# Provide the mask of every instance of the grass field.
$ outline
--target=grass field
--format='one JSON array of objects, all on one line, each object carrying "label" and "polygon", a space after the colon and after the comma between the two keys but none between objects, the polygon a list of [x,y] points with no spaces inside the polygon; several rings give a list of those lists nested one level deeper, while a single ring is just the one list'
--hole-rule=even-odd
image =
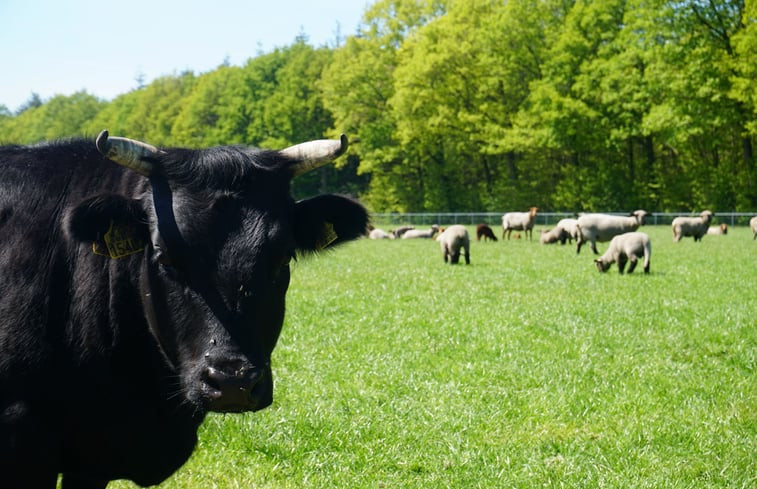
[{"label": "grass field", "polygon": [[[344,246],[340,251],[295,263],[284,330],[273,358],[276,386],[274,405],[256,414],[209,416],[201,429],[199,446],[192,458],[161,488],[561,488],[754,488],[757,484],[757,245],[746,228],[730,229],[729,234],[673,244],[669,226],[642,227],[652,238],[651,274],[619,275],[615,266],[606,274],[597,273],[589,248],[576,257],[574,246],[542,245],[522,240],[472,244],[472,265],[444,266],[436,241],[361,241]],[[131,483],[117,482],[111,487],[132,488]]]}]

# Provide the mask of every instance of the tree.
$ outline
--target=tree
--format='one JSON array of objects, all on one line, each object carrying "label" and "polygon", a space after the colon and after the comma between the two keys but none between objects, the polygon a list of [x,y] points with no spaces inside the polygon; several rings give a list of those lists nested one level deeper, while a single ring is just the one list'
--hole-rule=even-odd
[{"label": "tree", "polygon": [[395,139],[395,124],[388,103],[394,91],[393,73],[397,63],[397,52],[405,37],[444,12],[444,1],[383,0],[372,5],[366,12],[358,35],[349,37],[344,45],[334,52],[332,63],[324,71],[321,84],[325,106],[334,116],[334,127],[351,135],[359,143],[351,145],[351,153],[359,158],[358,174],[370,175],[370,188],[362,197],[373,209],[400,211],[417,208],[413,198],[417,194],[412,178],[408,178],[401,149]]},{"label": "tree", "polygon": [[671,84],[667,99],[677,121],[686,121],[676,127],[677,151],[685,169],[685,177],[691,182],[689,195],[679,205],[696,208],[709,207],[723,209],[733,209],[757,205],[757,191],[754,186],[753,135],[749,134],[750,121],[754,121],[754,114],[738,97],[734,97],[733,82],[739,73],[733,69],[741,65],[734,42],[744,28],[743,22],[744,2],[739,0],[725,2],[688,0],[673,3],[673,17],[676,35],[668,72],[677,79]]},{"label": "tree", "polygon": [[505,3],[485,0],[467,0],[453,3],[447,13],[423,27],[403,44],[395,77],[396,92],[390,102],[398,125],[397,138],[411,157],[406,165],[414,168],[421,185],[419,193],[426,195],[421,208],[445,210],[517,208],[548,204],[552,177],[539,158],[527,158],[522,144],[512,131],[514,118],[528,98],[531,83],[540,78],[545,48],[546,31],[553,21],[554,3],[515,1]]},{"label": "tree", "polygon": [[40,96],[36,93],[32,92],[29,98],[17,109],[16,114],[17,116],[20,115],[28,110],[36,108],[42,106],[43,102]]},{"label": "tree", "polygon": [[38,107],[28,108],[2,126],[5,133],[2,138],[4,141],[24,144],[67,137],[84,135],[87,122],[95,116],[104,107],[104,102],[82,91],[69,96],[57,95]]},{"label": "tree", "polygon": [[249,91],[242,68],[233,66],[221,66],[215,70],[199,76],[182,102],[171,130],[171,137],[175,144],[193,147],[203,147],[226,144],[240,144],[246,142],[245,132],[249,123],[250,115],[246,109],[247,102],[254,96]]},{"label": "tree", "polygon": [[113,134],[143,140],[159,146],[176,144],[171,133],[174,122],[187,97],[194,87],[196,80],[195,75],[189,71],[176,76],[166,76],[158,78],[145,87],[120,96],[107,105],[87,126],[88,132],[94,134],[107,127]]}]

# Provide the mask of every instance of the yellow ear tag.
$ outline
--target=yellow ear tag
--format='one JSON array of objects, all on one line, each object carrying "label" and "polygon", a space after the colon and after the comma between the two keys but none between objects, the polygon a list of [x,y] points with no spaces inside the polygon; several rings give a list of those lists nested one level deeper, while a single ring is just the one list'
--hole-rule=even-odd
[{"label": "yellow ear tag", "polygon": [[334,229],[333,223],[328,222],[324,222],[321,237],[316,245],[318,250],[321,250],[327,247],[339,238]]},{"label": "yellow ear tag", "polygon": [[109,229],[103,236],[105,247],[99,242],[93,242],[93,252],[100,255],[107,256],[114,259],[122,258],[137,253],[142,252],[144,248],[144,242],[140,239],[135,227],[127,224],[117,224],[111,221]]}]

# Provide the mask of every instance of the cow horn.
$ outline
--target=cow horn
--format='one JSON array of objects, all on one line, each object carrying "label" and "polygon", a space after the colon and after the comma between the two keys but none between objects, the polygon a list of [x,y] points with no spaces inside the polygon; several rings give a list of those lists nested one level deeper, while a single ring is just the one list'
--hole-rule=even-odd
[{"label": "cow horn", "polygon": [[280,153],[294,160],[291,170],[293,176],[297,176],[324,165],[325,164],[343,154],[347,150],[348,142],[346,135],[342,134],[339,140],[318,140],[306,142],[289,147],[280,151]]},{"label": "cow horn", "polygon": [[115,137],[109,138],[108,130],[103,130],[98,136],[96,140],[96,147],[101,154],[112,161],[143,175],[148,177],[153,173],[154,165],[145,159],[156,156],[161,153],[157,148],[145,143],[127,138]]}]

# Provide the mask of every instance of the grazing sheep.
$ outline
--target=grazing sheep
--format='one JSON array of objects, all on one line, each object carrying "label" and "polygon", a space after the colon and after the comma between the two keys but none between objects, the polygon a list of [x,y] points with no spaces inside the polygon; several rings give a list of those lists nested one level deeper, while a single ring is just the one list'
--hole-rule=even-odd
[{"label": "grazing sheep", "polygon": [[497,240],[496,236],[495,236],[491,227],[485,224],[479,224],[476,228],[476,238],[479,242],[483,236],[485,241],[488,239],[496,242]]},{"label": "grazing sheep", "polygon": [[649,273],[650,269],[651,245],[648,235],[641,232],[629,232],[613,237],[607,250],[602,256],[594,260],[598,270],[601,272],[606,272],[614,262],[617,262],[619,273],[623,274],[626,263],[630,260],[630,265],[628,269],[629,274],[633,272],[640,257],[644,256],[644,274]]},{"label": "grazing sheep", "polygon": [[528,212],[508,212],[502,216],[502,224],[503,230],[502,239],[504,239],[506,233],[508,240],[510,239],[510,235],[513,230],[522,230],[531,239],[535,216],[536,216],[538,209],[537,207],[531,207]]},{"label": "grazing sheep", "polygon": [[750,219],[750,227],[754,234],[753,239],[757,239],[757,216],[755,216]]},{"label": "grazing sheep", "polygon": [[469,253],[470,241],[467,229],[461,225],[451,225],[435,239],[440,242],[444,261],[446,263],[455,264],[459,263],[461,247],[464,251],[465,260],[466,264],[470,264],[470,257]]},{"label": "grazing sheep", "polygon": [[401,236],[402,239],[424,238],[431,239],[437,233],[439,229],[439,225],[433,224],[429,230],[424,231],[415,229],[411,229],[404,232]]},{"label": "grazing sheep", "polygon": [[596,248],[596,241],[605,242],[610,240],[617,235],[637,230],[640,225],[644,222],[647,212],[643,210],[636,210],[629,216],[619,216],[604,214],[583,214],[577,220],[576,225],[578,229],[577,248],[577,254],[579,254],[581,248],[584,243],[589,242],[594,254],[599,254]]},{"label": "grazing sheep", "polygon": [[718,226],[711,226],[707,229],[707,233],[705,234],[712,235],[726,235],[728,230],[728,228],[727,224],[723,223],[722,223]]},{"label": "grazing sheep", "polygon": [[557,242],[561,240],[565,232],[563,229],[558,226],[550,230],[542,230],[540,236],[540,242],[542,245],[549,244]]},{"label": "grazing sheep", "polygon": [[694,241],[701,241],[702,236],[706,234],[711,220],[713,216],[712,212],[708,210],[703,210],[699,217],[676,217],[672,222],[672,226],[674,237],[674,242],[679,242],[682,237],[690,236],[694,237]]},{"label": "grazing sheep", "polygon": [[573,239],[578,240],[578,234],[577,219],[569,218],[564,218],[559,221],[556,226],[563,229],[563,233],[560,238],[561,244],[564,245],[568,240],[572,245]]},{"label": "grazing sheep", "polygon": [[402,226],[391,230],[391,234],[396,238],[401,238],[403,234],[409,230],[413,230],[415,226]]},{"label": "grazing sheep", "polygon": [[370,231],[369,236],[370,239],[394,239],[393,235],[390,234],[383,230],[378,228],[375,228]]}]

